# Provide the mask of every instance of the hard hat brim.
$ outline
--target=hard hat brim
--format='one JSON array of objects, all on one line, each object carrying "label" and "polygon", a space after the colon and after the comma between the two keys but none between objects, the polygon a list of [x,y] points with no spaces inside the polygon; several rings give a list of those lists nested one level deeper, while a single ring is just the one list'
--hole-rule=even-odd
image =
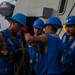
[{"label": "hard hat brim", "polygon": [[[45,26],[50,25],[54,25],[52,24],[44,24],[44,29],[45,27]],[[59,27],[57,28],[62,28],[62,26],[56,25],[57,26]]]},{"label": "hard hat brim", "polygon": [[16,20],[11,17],[9,17],[10,22],[11,21],[15,21],[19,23],[20,24],[25,27],[25,25],[20,22]]}]

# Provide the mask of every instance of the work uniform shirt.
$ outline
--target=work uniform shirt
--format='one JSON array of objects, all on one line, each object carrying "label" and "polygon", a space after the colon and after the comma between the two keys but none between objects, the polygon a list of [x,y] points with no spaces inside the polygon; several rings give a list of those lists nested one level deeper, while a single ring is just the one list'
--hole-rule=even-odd
[{"label": "work uniform shirt", "polygon": [[[38,61],[36,65],[36,69],[37,75],[42,75],[47,74],[45,75],[54,74],[61,74],[61,59],[63,50],[63,46],[61,40],[57,37],[53,36],[49,34],[44,35],[47,37],[48,41],[47,45],[48,43],[48,49],[46,53],[45,54],[39,53],[38,57]],[[42,52],[41,46],[39,47],[41,51],[39,52]],[[45,44],[41,44],[44,45],[45,48]],[[42,40],[42,37],[41,38]]]}]

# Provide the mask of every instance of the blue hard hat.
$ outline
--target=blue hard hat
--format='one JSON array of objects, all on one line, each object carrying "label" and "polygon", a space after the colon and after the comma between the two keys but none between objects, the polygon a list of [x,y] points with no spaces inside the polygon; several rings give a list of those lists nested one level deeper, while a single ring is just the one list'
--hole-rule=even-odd
[{"label": "blue hard hat", "polygon": [[61,28],[62,26],[62,24],[59,18],[53,16],[53,17],[48,18],[46,21],[45,25],[43,26],[50,25],[55,25],[59,27],[57,28]]},{"label": "blue hard hat", "polygon": [[39,28],[43,29],[44,24],[43,20],[39,19],[38,19],[34,21],[33,26],[35,28]]},{"label": "blue hard hat", "polygon": [[24,26],[26,26],[26,16],[23,14],[21,13],[17,13],[8,19],[13,20],[19,23]]},{"label": "blue hard hat", "polygon": [[75,25],[75,16],[70,16],[66,18],[66,23],[65,21],[66,26],[71,25]]}]

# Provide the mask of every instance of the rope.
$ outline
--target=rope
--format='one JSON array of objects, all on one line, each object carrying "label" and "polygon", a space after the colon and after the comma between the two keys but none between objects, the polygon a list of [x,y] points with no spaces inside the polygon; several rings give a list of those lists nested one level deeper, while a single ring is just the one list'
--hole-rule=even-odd
[{"label": "rope", "polygon": [[14,75],[29,75],[30,71],[29,73],[29,54],[26,48],[23,50],[23,54],[20,61],[19,65],[16,66],[16,71],[15,69]]}]

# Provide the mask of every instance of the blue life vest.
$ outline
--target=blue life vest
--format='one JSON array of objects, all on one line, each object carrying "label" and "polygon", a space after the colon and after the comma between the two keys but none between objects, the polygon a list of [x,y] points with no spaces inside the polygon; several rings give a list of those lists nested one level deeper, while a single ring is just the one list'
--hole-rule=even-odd
[{"label": "blue life vest", "polygon": [[[13,51],[19,48],[21,48],[21,44],[22,40],[21,42],[22,39],[20,38],[22,37],[16,34],[16,41],[14,40],[8,30],[9,29],[7,29],[0,32],[3,34],[6,44],[6,50],[8,50],[8,52],[11,51]],[[1,56],[0,59],[0,74],[7,75],[13,75],[14,71],[14,64],[12,63],[6,62]],[[6,60],[9,61],[9,60],[10,59]]]},{"label": "blue life vest", "polygon": [[75,73],[75,37],[69,41],[68,42],[69,37],[67,33],[64,33],[63,38],[62,36],[62,40],[64,45],[64,51],[62,65],[62,72],[65,72],[70,73],[68,72],[72,73]]},{"label": "blue life vest", "polygon": [[[36,66],[36,72],[37,72],[37,75],[43,75],[46,74],[46,75],[49,75],[49,74],[61,74],[61,58],[62,58],[62,53],[63,53],[63,45],[62,45],[62,41],[58,37],[53,36],[49,34],[46,34],[46,36],[48,40],[48,49],[47,52],[45,54],[42,54],[41,53],[38,55],[38,62]],[[40,49],[40,50],[42,50]],[[40,48],[40,47],[39,47]]]}]

